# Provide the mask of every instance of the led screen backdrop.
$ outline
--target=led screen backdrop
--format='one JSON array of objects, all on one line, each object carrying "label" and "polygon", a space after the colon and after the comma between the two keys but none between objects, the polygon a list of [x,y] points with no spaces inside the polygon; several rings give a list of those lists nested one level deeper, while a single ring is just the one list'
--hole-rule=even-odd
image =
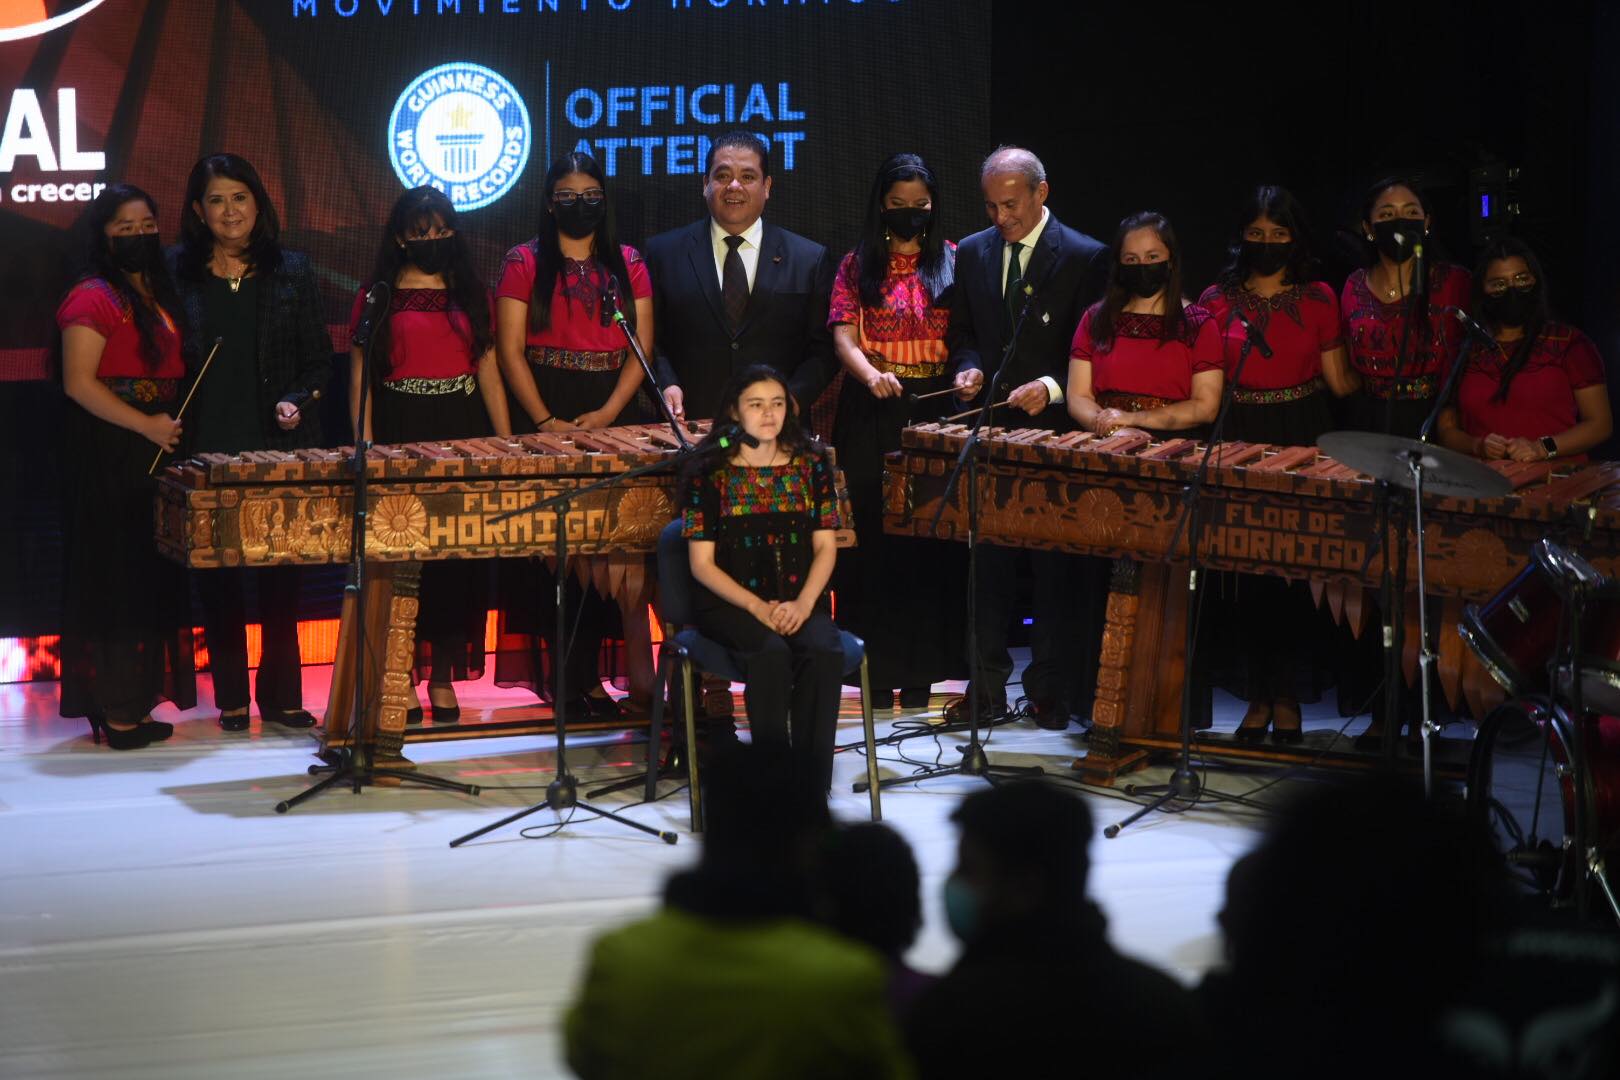
[{"label": "led screen backdrop", "polygon": [[735,126],[758,132],[772,144],[775,185],[768,216],[843,251],[853,240],[872,173],[888,152],[913,148],[934,163],[948,189],[944,220],[952,236],[980,227],[975,165],[989,148],[989,4],[938,0],[128,0],[0,0],[0,368],[13,378],[42,376],[55,303],[72,269],[72,226],[101,184],[127,178],[158,198],[165,240],[175,236],[185,175],[196,157],[218,149],[240,153],[257,165],[282,216],[285,241],[316,256],[333,321],[340,319],[370,263],[387,208],[404,185],[433,182],[467,210],[466,229],[492,275],[505,248],[532,235],[539,187],[550,160],[571,149],[588,149],[607,167],[624,237],[631,242],[699,217],[702,163],[711,137]]}]

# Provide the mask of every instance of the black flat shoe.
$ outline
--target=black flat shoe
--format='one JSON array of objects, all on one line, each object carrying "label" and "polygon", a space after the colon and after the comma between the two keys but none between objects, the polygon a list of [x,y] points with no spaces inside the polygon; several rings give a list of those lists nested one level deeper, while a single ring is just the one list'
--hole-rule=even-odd
[{"label": "black flat shoe", "polygon": [[455,724],[459,721],[461,710],[459,705],[451,706],[437,706],[430,703],[429,713],[434,724],[439,725]]},{"label": "black flat shoe", "polygon": [[218,718],[218,724],[221,729],[228,732],[239,732],[248,730],[250,722],[249,712],[244,712],[234,715],[221,714]]},{"label": "black flat shoe", "polygon": [[1303,741],[1302,720],[1301,713],[1297,702],[1287,701],[1278,701],[1273,703],[1272,722],[1272,741],[1277,744],[1298,744]]},{"label": "black flat shoe", "polygon": [[405,721],[408,726],[418,725],[422,724],[424,717],[424,709],[419,705],[407,709],[406,714]]},{"label": "black flat shoe", "polygon": [[610,696],[605,694],[601,695],[587,694],[583,698],[591,720],[619,720],[622,715],[622,709],[618,702]]},{"label": "black flat shoe", "polygon": [[104,717],[92,716],[87,718],[92,731],[93,742],[98,745],[104,742],[112,750],[128,750],[146,747],[151,741],[149,733],[140,725],[126,729],[115,728],[108,725]]},{"label": "black flat shoe", "polygon": [[156,721],[149,718],[140,722],[136,729],[147,733],[149,742],[158,742],[168,739],[174,733],[174,727],[171,723]]},{"label": "black flat shoe", "polygon": [[1252,701],[1234,734],[1235,739],[1242,742],[1257,743],[1263,738],[1272,719],[1272,708],[1270,704],[1262,701]]},{"label": "black flat shoe", "polygon": [[261,705],[261,715],[264,720],[270,721],[285,727],[295,729],[305,729],[313,727],[317,722],[315,717],[309,711],[302,709],[281,710],[277,709],[264,709]]},{"label": "black flat shoe", "polygon": [[932,690],[928,687],[909,687],[899,690],[899,704],[902,709],[919,709],[928,707]]}]

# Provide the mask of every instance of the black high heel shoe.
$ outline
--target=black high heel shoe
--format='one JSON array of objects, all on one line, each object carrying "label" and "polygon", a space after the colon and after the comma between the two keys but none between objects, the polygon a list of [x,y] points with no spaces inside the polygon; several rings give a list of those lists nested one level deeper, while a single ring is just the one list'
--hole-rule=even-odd
[{"label": "black high heel shoe", "polygon": [[130,728],[116,728],[109,725],[103,716],[92,716],[87,718],[92,730],[93,743],[99,744],[104,741],[109,748],[115,750],[127,750],[141,748],[147,746],[151,740],[149,733],[140,725]]},{"label": "black high heel shoe", "polygon": [[429,714],[435,725],[443,725],[454,724],[459,721],[461,710],[459,704],[440,706],[432,700],[432,693],[434,689],[445,689],[453,691],[453,687],[448,684],[438,687],[430,683],[429,690]]}]

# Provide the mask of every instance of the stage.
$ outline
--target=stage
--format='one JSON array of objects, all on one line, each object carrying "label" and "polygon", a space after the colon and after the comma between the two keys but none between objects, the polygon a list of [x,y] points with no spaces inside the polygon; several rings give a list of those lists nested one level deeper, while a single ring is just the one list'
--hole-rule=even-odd
[{"label": "stage", "polygon": [[[426,770],[483,787],[478,799],[420,789],[331,792],[282,816],[272,806],[309,784],[313,737],[273,727],[229,735],[216,728],[207,678],[202,679],[203,705],[183,717],[172,740],[151,749],[120,753],[91,745],[85,723],[57,717],[55,683],[0,685],[0,1055],[2,1076],[204,1077],[430,1075],[475,1077],[567,1075],[559,1056],[559,1022],[592,935],[651,910],[666,875],[697,857],[682,792],[643,807],[627,792],[603,801],[636,819],[681,833],[677,846],[583,815],[552,839],[526,840],[512,826],[454,851],[447,841],[542,797],[555,765],[553,739],[532,737],[412,744],[407,753]],[[1119,947],[1192,983],[1221,958],[1215,919],[1229,865],[1252,845],[1265,815],[1244,809],[1202,808],[1190,814],[1154,817],[1093,848],[1092,885]],[[924,970],[942,970],[956,954],[937,896],[954,857],[953,805],[981,781],[948,777],[884,792],[884,817],[912,843],[923,870],[927,923],[910,959]],[[1040,764],[1062,776],[1085,746],[1077,727],[1050,733],[1025,721],[996,729],[988,746],[997,761]],[[639,734],[583,736],[569,759],[583,780],[633,771],[645,750]],[[853,749],[837,757],[833,806],[841,820],[865,819],[867,798],[849,791],[865,764]],[[464,712],[533,708],[533,697],[483,682],[463,691]],[[1211,772],[1220,790],[1250,791],[1277,779],[1279,770]],[[1325,702],[1306,711],[1308,737],[1323,740],[1341,725]],[[306,704],[321,712],[330,668],[305,669]],[[1118,798],[1090,794],[1099,829],[1132,809]],[[859,742],[858,698],[848,691],[840,742]],[[896,720],[939,715],[942,692],[926,712],[879,714],[881,737]],[[1218,696],[1217,727],[1235,728],[1242,707]],[[936,744],[926,737],[905,744],[908,757],[932,762]],[[911,771],[880,748],[884,776]],[[543,811],[520,824],[543,828],[555,819]],[[946,735],[939,750],[948,759],[961,737]],[[1151,783],[1168,772],[1158,767],[1132,778]],[[1265,791],[1274,799],[1294,780]]]}]

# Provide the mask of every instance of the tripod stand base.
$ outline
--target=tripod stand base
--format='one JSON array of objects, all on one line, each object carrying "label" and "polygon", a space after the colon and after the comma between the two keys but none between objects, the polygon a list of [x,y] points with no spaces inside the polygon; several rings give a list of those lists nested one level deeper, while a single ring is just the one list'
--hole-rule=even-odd
[{"label": "tripod stand base", "polygon": [[414,771],[414,766],[406,761],[407,769],[361,766],[351,754],[345,752],[340,761],[327,765],[311,766],[308,771],[311,776],[324,776],[316,784],[287,800],[277,803],[274,808],[276,813],[285,813],[305,801],[331,788],[344,784],[349,785],[354,793],[367,786],[386,787],[398,787],[408,783],[475,796],[481,793],[479,786],[463,784],[428,774]]},{"label": "tripod stand base", "polygon": [[[677,843],[678,835],[672,831],[660,830],[580,800],[577,796],[577,781],[572,775],[564,774],[554,779],[548,787],[546,799],[498,821],[450,841],[449,846],[454,848],[544,809],[551,809],[558,812],[575,809],[583,810],[597,817],[607,819],[656,837],[671,846]],[[565,822],[559,822],[559,830]]]},{"label": "tripod stand base", "polygon": [[[982,744],[975,740],[957,748],[962,754],[962,762],[958,765],[935,768],[907,776],[886,778],[879,781],[879,788],[883,789],[944,776],[960,775],[981,777],[993,783],[997,778],[1011,779],[1044,775],[1045,770],[1038,766],[1012,766],[997,764],[990,761]],[[862,780],[854,783],[852,789],[856,794],[869,791],[869,781]]]}]

